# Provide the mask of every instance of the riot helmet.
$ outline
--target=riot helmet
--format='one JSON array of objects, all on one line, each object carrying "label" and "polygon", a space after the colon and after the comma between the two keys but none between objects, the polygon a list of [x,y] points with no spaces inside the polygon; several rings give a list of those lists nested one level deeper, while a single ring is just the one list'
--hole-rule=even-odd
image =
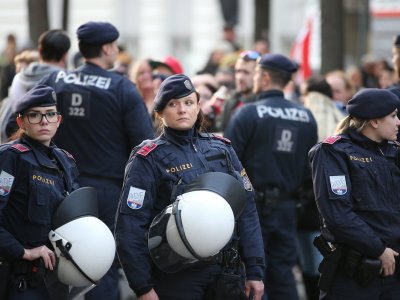
[{"label": "riot helmet", "polygon": [[95,284],[103,277],[111,266],[113,262],[115,254],[115,242],[112,234],[110,230],[102,221],[97,218],[97,198],[96,189],[89,187],[85,187],[74,191],[65,198],[61,203],[53,216],[52,229],[49,234],[49,238],[55,250],[56,255],[58,259],[57,268],[57,274],[59,281],[65,284],[77,287]]},{"label": "riot helmet", "polygon": [[[148,237],[148,245],[151,257],[158,268],[167,273],[173,273],[203,261],[209,261],[230,242],[234,232],[236,212],[238,218],[243,209],[245,201],[245,194],[243,186],[238,180],[228,174],[216,172],[209,172],[201,175],[186,186],[183,194],[178,196],[173,204],[169,205],[159,214],[155,217],[150,227]],[[216,180],[220,180],[218,184],[215,184]]]}]

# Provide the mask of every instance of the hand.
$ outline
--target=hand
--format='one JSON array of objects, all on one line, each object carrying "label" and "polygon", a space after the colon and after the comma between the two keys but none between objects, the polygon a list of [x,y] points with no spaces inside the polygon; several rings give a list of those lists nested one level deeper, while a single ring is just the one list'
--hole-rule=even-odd
[{"label": "hand", "polygon": [[26,260],[32,261],[42,257],[46,268],[52,270],[56,263],[56,260],[55,253],[47,247],[43,245],[32,249],[24,249],[24,252],[23,259]]},{"label": "hand", "polygon": [[262,280],[257,281],[255,280],[246,280],[245,292],[247,299],[249,296],[251,291],[252,291],[253,297],[254,300],[261,300],[262,297],[264,293],[264,284]]},{"label": "hand", "polygon": [[139,297],[138,300],[159,300],[159,298],[154,289],[151,289],[149,292]]},{"label": "hand", "polygon": [[384,276],[389,276],[394,274],[395,268],[395,257],[399,255],[400,254],[390,248],[385,248],[384,252],[379,256],[379,261],[380,259],[382,263],[381,270],[381,274]]}]

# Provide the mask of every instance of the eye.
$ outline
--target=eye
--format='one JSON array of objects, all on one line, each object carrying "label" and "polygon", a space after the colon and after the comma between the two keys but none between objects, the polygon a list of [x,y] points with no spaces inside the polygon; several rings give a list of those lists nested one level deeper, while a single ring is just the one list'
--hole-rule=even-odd
[{"label": "eye", "polygon": [[57,112],[48,112],[47,111],[46,116],[51,117],[53,117],[57,115]]},{"label": "eye", "polygon": [[171,100],[168,104],[169,107],[175,107],[176,105],[176,103],[172,101]]},{"label": "eye", "polygon": [[31,118],[35,118],[39,117],[40,114],[37,112],[30,112],[26,115],[29,115],[27,116]]}]

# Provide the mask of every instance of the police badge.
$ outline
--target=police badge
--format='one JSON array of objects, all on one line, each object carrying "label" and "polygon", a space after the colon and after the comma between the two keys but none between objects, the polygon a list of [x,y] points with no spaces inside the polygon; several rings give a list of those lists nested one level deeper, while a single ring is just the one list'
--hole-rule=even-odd
[{"label": "police badge", "polygon": [[242,178],[245,190],[249,191],[253,191],[253,189],[250,179],[249,179],[245,170],[246,169],[242,169],[241,173],[240,174]]}]

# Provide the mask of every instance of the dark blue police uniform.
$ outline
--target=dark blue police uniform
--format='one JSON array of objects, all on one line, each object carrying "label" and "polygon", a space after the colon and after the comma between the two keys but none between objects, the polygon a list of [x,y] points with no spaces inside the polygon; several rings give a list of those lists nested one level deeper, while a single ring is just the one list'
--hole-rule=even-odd
[{"label": "dark blue police uniform", "polygon": [[[400,179],[400,171],[398,165],[398,146],[391,142],[377,143],[350,129],[349,133],[329,138],[315,146],[310,152],[310,159],[313,172],[314,189],[316,200],[327,230],[326,237],[332,241],[331,235],[336,243],[343,244],[361,253],[363,257],[377,259],[387,247],[399,252],[400,248],[400,189],[398,183]],[[334,280],[332,289],[329,294],[332,298],[327,297],[326,299],[400,299],[400,279],[394,275],[382,278],[377,277],[369,287],[359,287],[355,281],[343,276],[339,273]],[[393,298],[379,298],[389,294]]]},{"label": "dark blue police uniform", "polygon": [[307,154],[309,150],[317,141],[317,126],[314,118],[309,110],[284,98],[282,90],[269,90],[259,94],[256,103],[246,104],[240,108],[229,123],[224,135],[232,141],[232,145],[247,172],[256,192],[256,202],[260,203],[258,207],[265,248],[265,255],[268,260],[265,279],[266,292],[270,299],[297,299],[297,292],[292,270],[297,261],[296,236],[296,203],[298,190],[309,173],[308,169]]},{"label": "dark blue police uniform", "polygon": [[[96,187],[99,203],[99,218],[113,230],[115,214],[122,185],[125,164],[133,147],[139,144],[145,139],[154,138],[151,120],[147,112],[145,105],[132,82],[120,75],[106,70],[95,64],[88,62],[78,69],[68,72],[63,70],[52,74],[41,82],[53,87],[59,99],[57,107],[64,119],[55,137],[55,142],[74,155],[80,170],[79,185]],[[113,42],[120,36],[117,30],[112,24],[101,22],[89,22],[80,26],[77,31],[79,42],[96,47]],[[103,277],[99,285],[85,296],[86,299],[118,299],[118,274],[117,260],[107,275]]]},{"label": "dark blue police uniform", "polygon": [[50,299],[42,280],[34,286],[29,279],[34,267],[33,263],[22,259],[24,248],[30,249],[46,244],[51,250],[51,245],[48,239],[48,235],[51,229],[52,215],[55,210],[66,194],[77,188],[76,179],[78,173],[74,159],[69,153],[58,148],[53,144],[48,147],[26,136],[25,136],[10,143],[0,145],[0,259],[9,262],[11,266],[8,291],[8,299]]},{"label": "dark blue police uniform", "polygon": [[[205,291],[215,280],[217,275],[221,272],[221,267],[218,263],[201,264],[173,274],[166,274],[152,265],[145,236],[153,218],[167,206],[174,202],[177,196],[182,194],[185,186],[200,175],[207,172],[222,172],[230,174],[241,181],[246,181],[247,193],[247,199],[244,211],[238,221],[239,248],[246,267],[246,280],[262,280],[264,273],[264,256],[259,223],[253,198],[252,188],[241,165],[228,141],[209,134],[199,133],[195,128],[188,131],[177,131],[166,127],[165,132],[158,139],[151,141],[146,141],[132,153],[126,168],[125,182],[121,196],[117,215],[115,236],[117,244],[117,252],[126,275],[130,286],[139,297],[154,288],[161,299],[202,299]],[[129,195],[131,191],[141,195],[135,206],[129,205]]]},{"label": "dark blue police uniform", "polygon": [[[328,255],[324,254],[325,258],[320,268],[322,281],[327,282],[321,289],[321,299],[400,299],[399,263],[396,263],[395,275],[380,277],[381,262],[379,258],[387,247],[399,253],[400,249],[400,190],[399,147],[397,142],[383,140],[379,142],[371,140],[350,123],[348,127],[344,127],[342,134],[328,138],[314,147],[309,153],[313,179],[315,197],[323,225],[322,234],[326,241],[333,243],[337,248]],[[379,119],[387,116],[390,120],[387,130],[392,126],[398,126],[398,120],[392,120],[392,113],[400,107],[400,100],[387,90],[375,89],[364,89],[355,94],[347,106],[350,117],[362,120]]]}]

